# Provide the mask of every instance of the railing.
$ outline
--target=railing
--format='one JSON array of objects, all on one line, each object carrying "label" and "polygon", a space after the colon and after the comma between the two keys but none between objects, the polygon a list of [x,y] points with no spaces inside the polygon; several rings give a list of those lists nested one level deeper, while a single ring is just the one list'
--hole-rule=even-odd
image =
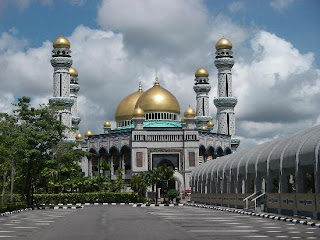
[{"label": "railing", "polygon": [[250,195],[244,199],[242,200],[246,202],[246,207],[244,208],[248,209],[249,205],[248,203],[250,199],[250,201],[255,201],[255,211],[256,209],[256,199],[258,199],[265,194],[261,192],[263,191],[259,191],[257,192],[256,192]]},{"label": "railing", "polygon": [[246,204],[245,208],[248,209],[248,201],[252,199],[251,198],[255,196],[257,193],[252,193],[254,194],[247,196],[249,197],[247,197],[242,200],[246,202]]},{"label": "railing", "polygon": [[256,197],[250,200],[255,202],[254,203],[255,210],[257,210],[257,200],[264,196],[266,194],[264,191],[263,193]]}]

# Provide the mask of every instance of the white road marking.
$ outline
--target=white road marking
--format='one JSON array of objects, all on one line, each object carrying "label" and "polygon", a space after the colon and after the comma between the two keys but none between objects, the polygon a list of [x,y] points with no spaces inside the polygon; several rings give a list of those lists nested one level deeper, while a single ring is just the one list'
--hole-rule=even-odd
[{"label": "white road marking", "polygon": [[289,233],[296,234],[300,234],[302,232],[297,231],[293,231],[291,232],[287,232]]},{"label": "white road marking", "polygon": [[283,231],[275,230],[271,230],[266,232],[273,233],[278,233]]},{"label": "white road marking", "polygon": [[237,228],[253,228],[255,226],[248,226],[245,225],[241,226],[234,226]]},{"label": "white road marking", "polygon": [[305,232],[308,234],[313,234],[315,232]]},{"label": "white road marking", "polygon": [[5,233],[16,232],[14,231],[10,231],[2,230],[4,231],[0,231],[0,233]]},{"label": "white road marking", "polygon": [[290,236],[275,236],[278,238],[288,238]]},{"label": "white road marking", "polygon": [[277,229],[282,227],[276,226],[268,226],[270,227],[265,227],[263,228],[272,229]]},{"label": "white road marking", "polygon": [[238,237],[251,238],[264,238],[269,236],[259,235],[253,236],[255,235],[251,236],[240,236]]},{"label": "white road marking", "polygon": [[29,229],[35,228],[39,228],[37,227],[30,227],[26,226],[20,227],[21,226],[17,227],[13,227],[13,228],[22,229],[28,229],[31,228]]},{"label": "white road marking", "polygon": [[6,236],[1,236],[0,234],[0,238],[13,238],[18,236],[8,236],[10,235]]},{"label": "white road marking", "polygon": [[245,233],[252,232],[258,232],[258,230],[250,230],[246,229],[242,230],[241,229],[237,230],[223,230],[207,229],[195,229],[193,230],[187,230],[190,232],[208,232],[217,233],[221,232],[225,233],[227,232],[238,233],[247,232]]}]

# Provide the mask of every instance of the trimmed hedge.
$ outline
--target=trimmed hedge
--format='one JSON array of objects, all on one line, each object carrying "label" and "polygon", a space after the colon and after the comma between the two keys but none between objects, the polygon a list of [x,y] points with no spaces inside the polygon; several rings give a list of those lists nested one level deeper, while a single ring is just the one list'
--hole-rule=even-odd
[{"label": "trimmed hedge", "polygon": [[70,204],[83,203],[133,203],[140,202],[137,193],[123,193],[103,192],[95,192],[91,193],[71,193],[49,194],[34,194],[34,205],[47,204],[56,204],[61,203],[65,204],[72,203]]},{"label": "trimmed hedge", "polygon": [[9,212],[21,209],[25,209],[27,207],[26,203],[22,202],[16,202],[14,203],[8,203],[4,205],[0,205],[0,211],[1,213],[5,212]]}]

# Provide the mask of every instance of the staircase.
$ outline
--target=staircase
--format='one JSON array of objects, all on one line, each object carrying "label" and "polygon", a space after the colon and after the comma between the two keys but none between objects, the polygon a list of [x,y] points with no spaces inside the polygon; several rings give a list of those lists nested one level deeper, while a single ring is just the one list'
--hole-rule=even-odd
[{"label": "staircase", "polygon": [[[246,202],[244,210],[249,211],[255,212],[259,212],[264,211],[265,199],[265,192],[259,191],[258,191],[249,196],[242,200]],[[250,206],[249,202],[254,202],[254,204]]]}]

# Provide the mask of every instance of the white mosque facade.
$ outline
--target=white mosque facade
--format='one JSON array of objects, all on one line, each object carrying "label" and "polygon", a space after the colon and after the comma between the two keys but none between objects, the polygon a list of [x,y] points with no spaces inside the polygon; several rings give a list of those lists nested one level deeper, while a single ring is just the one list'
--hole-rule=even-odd
[{"label": "white mosque facade", "polygon": [[[66,132],[67,139],[78,141],[83,150],[93,153],[92,157],[83,159],[81,165],[84,176],[108,175],[112,181],[117,178],[119,173],[116,169],[121,168],[123,172],[122,176],[128,183],[133,174],[150,170],[164,164],[170,166],[175,170],[174,177],[176,181],[176,188],[181,191],[190,190],[190,175],[192,170],[203,163],[224,155],[228,155],[236,150],[240,143],[239,139],[235,138],[235,118],[234,109],[238,100],[233,96],[232,85],[232,75],[231,70],[234,63],[231,42],[225,38],[220,39],[216,45],[215,65],[218,70],[218,94],[214,101],[217,111],[216,120],[217,132],[213,132],[213,122],[209,112],[209,106],[210,102],[209,95],[211,88],[208,71],[202,67],[196,70],[194,84],[196,111],[189,106],[184,112],[182,118],[179,101],[170,91],[161,86],[161,81],[156,77],[153,87],[145,91],[139,86],[138,90],[127,96],[119,103],[115,113],[116,128],[112,129],[109,121],[104,122],[102,134],[94,134],[89,130],[85,132],[84,140],[78,130],[80,120],[77,110],[77,95],[79,90],[78,73],[72,66],[70,43],[65,37],[61,36],[53,42],[52,58],[51,62],[54,69],[53,80],[53,97],[48,101],[61,103],[62,108],[58,114],[60,121],[74,130]],[[112,169],[107,171],[102,167],[107,163]]]}]

